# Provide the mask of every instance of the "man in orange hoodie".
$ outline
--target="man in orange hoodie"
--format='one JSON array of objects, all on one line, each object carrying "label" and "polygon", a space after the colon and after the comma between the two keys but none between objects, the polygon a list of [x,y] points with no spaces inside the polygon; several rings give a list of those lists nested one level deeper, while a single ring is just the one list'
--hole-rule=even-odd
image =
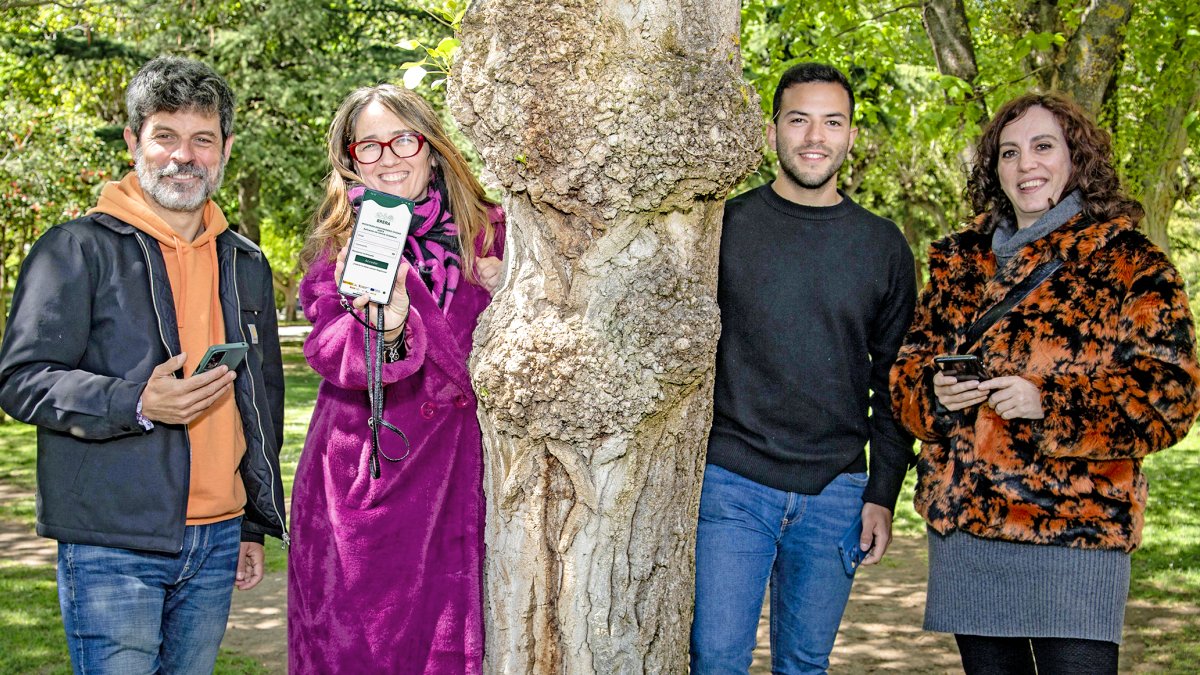
[{"label": "man in orange hoodie", "polygon": [[[203,63],[164,56],[144,65],[126,91],[129,122],[124,134],[136,171],[103,189],[98,205],[84,217],[49,229],[32,247],[19,277],[0,355],[0,405],[13,417],[38,426],[38,534],[59,540],[58,578],[60,605],[75,672],[211,672],[227,620],[233,587],[252,589],[263,577],[265,533],[287,540],[278,457],[282,437],[283,383],[270,268],[260,249],[231,230],[211,196],[218,190],[233,141],[233,95],[224,80]],[[245,341],[249,350],[242,364],[194,373],[209,345]]]}]

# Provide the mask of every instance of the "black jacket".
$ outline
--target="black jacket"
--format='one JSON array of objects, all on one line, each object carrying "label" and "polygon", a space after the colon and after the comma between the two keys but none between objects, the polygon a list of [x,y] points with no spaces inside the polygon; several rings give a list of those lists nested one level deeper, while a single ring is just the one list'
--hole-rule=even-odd
[{"label": "black jacket", "polygon": [[[154,367],[181,351],[170,284],[159,244],[152,237],[110,215],[94,214],[53,227],[34,244],[22,266],[0,354],[0,407],[17,419],[38,426],[37,493],[37,533],[58,541],[173,553],[182,549],[190,476],[190,443],[186,426],[155,422],[154,429],[145,432],[136,420],[137,403]],[[260,249],[243,237],[229,230],[217,236],[220,295],[227,341],[246,341],[251,347],[233,386],[248,448],[239,468],[247,493],[242,540],[261,542],[264,534],[285,538],[284,500],[278,457],[283,435],[283,378],[270,267]]]}]

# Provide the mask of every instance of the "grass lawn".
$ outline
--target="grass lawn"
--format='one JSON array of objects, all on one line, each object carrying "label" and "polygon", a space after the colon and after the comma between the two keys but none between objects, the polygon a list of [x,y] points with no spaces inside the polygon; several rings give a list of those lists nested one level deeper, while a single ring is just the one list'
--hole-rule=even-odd
[{"label": "grass lawn", "polygon": [[[1132,556],[1131,601],[1147,601],[1176,611],[1163,613],[1168,617],[1155,625],[1134,626],[1147,642],[1146,653],[1138,660],[1159,672],[1182,673],[1200,673],[1200,577],[1200,422],[1182,442],[1167,451],[1148,456],[1142,467],[1151,485],[1142,545]],[[912,507],[915,472],[909,472],[898,504],[893,528],[898,536],[924,537],[925,523]]]},{"label": "grass lawn", "polygon": [[[0,673],[71,673],[58,606],[54,567],[0,563]],[[319,379],[306,364],[301,349],[302,343],[297,340],[283,343],[285,377],[287,381],[284,448],[280,452],[285,491],[290,496],[292,481],[315,399]],[[0,502],[0,518],[19,521],[32,526],[34,521],[35,449],[35,428],[9,420],[0,425],[0,481],[17,488],[26,496]],[[222,650],[215,672],[228,675],[262,673],[262,668],[253,660]],[[277,539],[267,538],[267,571],[286,570],[286,559]]]},{"label": "grass lawn", "polygon": [[[1133,556],[1132,602],[1146,601],[1173,611],[1177,620],[1134,628],[1147,639],[1146,651],[1140,662],[1165,672],[1200,672],[1200,617],[1195,611],[1200,605],[1200,430],[1194,430],[1184,442],[1169,451],[1150,456],[1143,466],[1151,485],[1143,546]],[[0,672],[70,672],[57,604],[53,568],[0,563]],[[281,456],[285,488],[288,495],[320,379],[306,366],[299,341],[289,341],[283,347],[287,392],[284,447]],[[0,481],[28,495],[0,502],[0,518],[31,524],[34,518],[34,489],[35,435],[32,427],[10,421],[0,425]],[[897,509],[895,528],[899,536],[923,537],[924,524],[911,507],[914,475],[910,473]],[[261,673],[252,660],[222,651],[217,673]],[[275,540],[268,539],[268,568],[273,571],[285,570],[286,560]]]}]

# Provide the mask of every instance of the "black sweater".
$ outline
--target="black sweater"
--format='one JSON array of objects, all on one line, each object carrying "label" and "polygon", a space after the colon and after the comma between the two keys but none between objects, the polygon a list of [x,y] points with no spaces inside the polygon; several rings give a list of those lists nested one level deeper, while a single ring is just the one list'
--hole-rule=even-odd
[{"label": "black sweater", "polygon": [[842,193],[842,202],[832,207],[807,207],[785,200],[767,184],[726,203],[720,256],[718,299],[723,320],[717,356],[714,415],[707,461],[762,484],[790,492],[817,494],[840,473],[868,470],[864,446],[870,442],[870,478],[863,500],[893,509],[912,453],[912,438],[894,422],[888,391],[888,374],[912,317],[916,294],[913,256],[902,234],[892,222],[868,212]]}]

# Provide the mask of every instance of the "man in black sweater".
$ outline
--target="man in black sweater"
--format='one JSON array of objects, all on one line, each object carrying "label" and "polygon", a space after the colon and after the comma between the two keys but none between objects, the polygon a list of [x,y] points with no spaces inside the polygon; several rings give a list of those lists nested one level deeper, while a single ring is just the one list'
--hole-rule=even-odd
[{"label": "man in black sweater", "polygon": [[696,607],[691,643],[693,673],[746,672],[751,662],[764,590],[771,585],[771,646],[774,673],[824,672],[851,589],[856,548],[866,553],[860,564],[878,563],[890,543],[892,514],[911,454],[912,439],[893,420],[888,393],[888,374],[912,316],[916,294],[913,255],[896,225],[863,209],[837,188],[836,175],[855,139],[853,93],[844,75],[834,67],[803,63],[785,73],[776,89],[768,140],[778,152],[781,170],[775,181],[728,201],[725,211],[718,290],[723,325],[717,355],[714,413],[701,500],[696,562]]}]

